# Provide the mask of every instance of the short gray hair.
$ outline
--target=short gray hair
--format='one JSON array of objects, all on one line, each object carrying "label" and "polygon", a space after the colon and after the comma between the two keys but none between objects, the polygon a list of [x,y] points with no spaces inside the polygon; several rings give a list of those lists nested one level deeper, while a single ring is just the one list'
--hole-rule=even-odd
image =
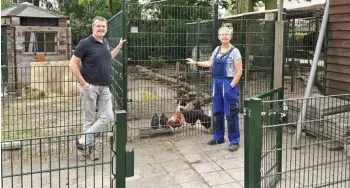
[{"label": "short gray hair", "polygon": [[221,33],[224,32],[232,36],[232,32],[230,28],[223,26],[224,27],[220,27],[218,31],[218,35],[219,34]]},{"label": "short gray hair", "polygon": [[94,25],[96,20],[104,22],[108,23],[106,22],[108,22],[106,18],[99,16],[95,16],[97,17],[93,18],[92,23],[92,28]]}]

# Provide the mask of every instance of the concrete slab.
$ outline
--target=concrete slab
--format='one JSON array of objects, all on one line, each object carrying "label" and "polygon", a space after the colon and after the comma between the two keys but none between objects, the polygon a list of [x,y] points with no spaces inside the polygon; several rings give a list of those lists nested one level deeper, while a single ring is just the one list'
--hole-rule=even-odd
[{"label": "concrete slab", "polygon": [[201,174],[201,175],[208,183],[211,186],[226,184],[230,183],[234,183],[235,181],[228,173],[223,170],[219,171],[212,172]]}]

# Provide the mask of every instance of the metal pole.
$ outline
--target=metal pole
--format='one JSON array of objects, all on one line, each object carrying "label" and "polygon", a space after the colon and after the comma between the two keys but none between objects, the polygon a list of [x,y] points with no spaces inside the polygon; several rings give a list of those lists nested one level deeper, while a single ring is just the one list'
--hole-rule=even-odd
[{"label": "metal pole", "polygon": [[310,93],[313,86],[313,84],[317,68],[319,58],[321,50],[325,32],[327,26],[329,9],[329,0],[326,0],[325,9],[323,17],[319,36],[318,37],[317,43],[314,56],[313,58],[312,65],[310,72],[310,74],[307,85],[303,102],[303,104],[301,112],[299,116],[297,127],[296,135],[296,144],[294,147],[295,149],[299,148],[300,144],[300,137],[304,119],[306,114],[306,110],[308,103],[309,102],[307,98],[310,97]]},{"label": "metal pole", "polygon": [[212,46],[212,50],[214,50],[218,45],[218,29],[219,25],[218,21],[219,23],[218,12],[218,0],[216,0],[214,3],[213,9],[214,14],[213,25],[213,31]]},{"label": "metal pole", "polygon": [[[199,48],[200,44],[200,19],[197,19],[196,30],[196,61],[200,61],[200,46]],[[201,98],[200,85],[201,84],[198,84],[200,81],[201,80],[200,75],[199,66],[196,66],[196,79],[197,79],[195,87],[196,87],[196,96],[197,98]]]},{"label": "metal pole", "polygon": [[[128,102],[127,95],[127,81],[128,63],[128,43],[127,43],[123,45],[122,57],[123,69],[123,88],[122,86],[123,98],[122,103],[123,105],[123,109],[127,111],[127,100]],[[127,0],[122,0],[122,37],[123,39],[127,39],[128,37],[127,17],[128,9],[127,11],[128,7]]]},{"label": "metal pole", "polygon": [[278,3],[278,21],[282,21],[283,17],[283,13],[282,15],[283,9],[283,3],[284,1],[283,0],[279,0]]}]

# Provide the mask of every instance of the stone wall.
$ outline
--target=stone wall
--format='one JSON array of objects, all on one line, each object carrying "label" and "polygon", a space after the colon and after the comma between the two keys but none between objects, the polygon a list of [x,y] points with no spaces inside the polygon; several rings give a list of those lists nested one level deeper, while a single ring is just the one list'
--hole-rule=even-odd
[{"label": "stone wall", "polygon": [[34,62],[30,63],[30,83],[31,89],[37,89],[44,92],[46,95],[55,94],[63,96],[74,96],[78,94],[77,85],[78,84],[75,78],[71,72],[69,68],[69,61],[52,61],[48,62]]}]

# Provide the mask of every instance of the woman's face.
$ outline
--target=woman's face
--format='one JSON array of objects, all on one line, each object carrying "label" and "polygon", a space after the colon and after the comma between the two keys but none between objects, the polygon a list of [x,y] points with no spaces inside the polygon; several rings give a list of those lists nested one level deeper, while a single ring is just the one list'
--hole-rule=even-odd
[{"label": "woman's face", "polygon": [[219,32],[218,37],[218,38],[221,42],[222,44],[229,43],[231,39],[231,35],[229,33],[225,32]]}]

